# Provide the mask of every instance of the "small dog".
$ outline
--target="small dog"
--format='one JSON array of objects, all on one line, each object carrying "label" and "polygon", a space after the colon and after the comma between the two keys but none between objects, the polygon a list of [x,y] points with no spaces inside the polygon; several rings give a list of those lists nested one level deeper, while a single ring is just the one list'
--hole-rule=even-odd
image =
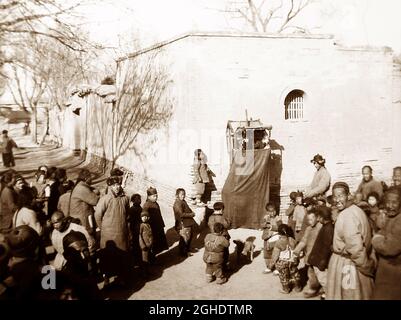
[{"label": "small dog", "polygon": [[246,239],[245,242],[241,242],[243,241],[237,239],[237,240],[232,241],[236,244],[235,253],[236,251],[237,263],[239,264],[241,260],[241,257],[246,257],[249,261],[253,262],[254,251],[255,247],[254,242],[256,238],[252,236]]}]

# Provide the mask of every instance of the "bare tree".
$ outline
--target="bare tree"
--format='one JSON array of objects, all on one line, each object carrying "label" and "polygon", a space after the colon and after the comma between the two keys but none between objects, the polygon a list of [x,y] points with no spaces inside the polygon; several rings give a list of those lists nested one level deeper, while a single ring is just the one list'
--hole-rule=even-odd
[{"label": "bare tree", "polygon": [[52,39],[74,50],[83,50],[83,42],[79,41],[75,34],[74,25],[71,21],[71,17],[76,17],[76,13],[75,9],[84,3],[83,1],[71,0],[67,1],[51,0],[5,0],[0,2],[0,37],[4,45],[13,46],[20,43],[21,35],[24,40],[27,36],[40,36]]},{"label": "bare tree", "polygon": [[[74,85],[86,77],[89,72],[85,59],[89,59],[89,54],[71,50],[58,42],[50,38],[34,37],[26,37],[25,43],[30,49],[29,53],[24,49],[15,48],[15,53],[13,58],[13,62],[9,66],[10,71],[8,88],[12,95],[16,104],[24,110],[32,111],[33,118],[31,123],[32,127],[32,141],[37,143],[37,109],[40,102],[46,100],[46,108],[45,113],[48,117],[49,109],[53,106],[57,108],[60,114],[63,110],[69,93]],[[46,133],[50,129],[46,126]]]},{"label": "bare tree", "polygon": [[229,13],[232,18],[242,20],[256,32],[273,33],[281,33],[289,29],[298,30],[302,32],[309,32],[306,28],[295,24],[294,21],[305,9],[308,6],[315,2],[315,0],[241,0],[237,1],[231,1],[227,8],[223,10],[225,13]]},{"label": "bare tree", "polygon": [[[51,71],[46,92],[50,100],[50,110],[52,110],[56,116],[58,124],[53,123],[53,127],[57,126],[61,129],[63,125],[63,120],[62,116],[65,110],[66,104],[73,89],[80,83],[89,83],[93,70],[91,62],[96,56],[96,52],[92,51],[84,52],[71,50],[57,42],[52,41],[54,46],[50,49],[48,60],[46,62],[49,66]],[[62,136],[60,131],[57,138],[62,145]],[[81,38],[85,38],[82,34]]]},{"label": "bare tree", "polygon": [[137,145],[137,140],[140,135],[144,136],[154,130],[167,126],[172,115],[172,103],[169,94],[169,87],[170,81],[164,68],[158,65],[156,61],[158,53],[130,60],[118,84],[115,101],[110,106],[110,108],[105,107],[102,112],[97,111],[94,115],[97,123],[98,134],[101,138],[104,158],[106,155],[106,147],[111,152],[110,156],[113,167],[117,160],[129,151],[134,152],[137,157],[142,160],[143,154]]},{"label": "bare tree", "polygon": [[32,141],[37,144],[37,119],[38,105],[42,102],[45,97],[45,93],[49,83],[51,71],[50,67],[47,63],[43,63],[48,57],[47,45],[43,43],[45,41],[38,39],[30,39],[30,45],[33,49],[31,54],[28,55],[27,52],[23,51],[19,52],[18,57],[15,57],[12,65],[10,65],[12,70],[8,85],[9,90],[13,96],[14,102],[24,110],[31,111],[33,117],[31,122],[32,128]]}]

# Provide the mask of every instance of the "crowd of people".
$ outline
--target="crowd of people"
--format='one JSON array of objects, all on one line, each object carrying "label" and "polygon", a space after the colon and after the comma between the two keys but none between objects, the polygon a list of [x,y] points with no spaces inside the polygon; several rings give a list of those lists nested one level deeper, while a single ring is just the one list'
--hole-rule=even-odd
[{"label": "crowd of people", "polygon": [[[281,293],[288,294],[293,290],[297,292],[303,291],[303,295],[307,298],[319,296],[323,299],[382,299],[397,300],[401,298],[401,167],[393,168],[392,185],[388,186],[383,182],[374,179],[372,168],[367,165],[362,168],[363,179],[355,192],[351,192],[349,185],[341,181],[333,184],[331,188],[332,194],[327,196],[331,183],[330,175],[325,167],[325,159],[320,155],[316,155],[311,161],[317,169],[310,187],[303,192],[297,191],[290,194],[291,203],[286,211],[286,220],[277,215],[276,208],[271,203],[266,206],[267,213],[262,224],[264,245],[264,256],[267,268],[262,272],[267,274],[272,272],[279,277],[282,286]],[[302,258],[307,272],[307,282],[304,288],[301,280],[300,262]]]},{"label": "crowd of people", "polygon": [[[123,189],[124,173],[118,169],[113,169],[106,181],[107,188],[103,195],[93,184],[94,175],[86,169],[81,169],[75,182],[68,179],[65,169],[42,165],[37,170],[34,181],[28,184],[22,176],[12,168],[1,175],[0,209],[0,299],[102,299],[99,283],[103,283],[103,288],[107,288],[114,277],[114,283],[125,287],[130,286],[131,274],[134,267],[140,267],[144,277],[148,277],[148,266],[155,262],[157,254],[169,248],[164,230],[164,223],[157,200],[157,190],[151,187],[147,191],[147,199],[141,208],[141,196],[137,193],[128,198]],[[45,290],[42,283],[44,267],[50,265],[54,268],[57,285],[56,290]]]},{"label": "crowd of people", "polygon": [[[102,299],[104,290],[113,282],[125,287],[129,286],[133,268],[139,268],[141,276],[146,280],[151,274],[151,265],[157,264],[158,254],[170,248],[164,230],[165,225],[158,202],[158,191],[151,186],[147,191],[147,197],[143,205],[140,195],[136,193],[128,197],[124,190],[124,173],[118,169],[112,169],[106,181],[107,189],[101,193],[93,184],[94,175],[86,169],[80,169],[76,182],[69,180],[65,169],[43,166],[38,168],[33,182],[27,183],[21,174],[11,169],[2,174],[0,196],[0,299]],[[374,179],[372,167],[362,167],[363,180],[353,193],[346,182],[336,182],[331,186],[332,195],[327,195],[331,185],[330,175],[325,166],[325,159],[317,154],[311,161],[317,169],[310,188],[289,194],[291,202],[283,218],[274,204],[268,202],[261,226],[264,243],[263,251],[266,267],[263,273],[277,275],[282,287],[281,292],[302,291],[306,298],[319,296],[323,299],[401,299],[401,167],[393,168],[392,187]],[[206,282],[227,283],[229,269],[230,224],[223,202],[216,202],[205,224],[209,230],[203,241]],[[179,238],[179,254],[185,258],[198,250],[191,247],[198,230],[195,214],[186,201],[186,191],[179,187],[173,207],[175,222],[174,228]],[[58,284],[56,290],[44,290],[43,285],[43,266],[53,267]],[[303,258],[308,279],[305,286],[302,280],[300,262]],[[49,251],[49,247],[54,249],[54,256]]]}]

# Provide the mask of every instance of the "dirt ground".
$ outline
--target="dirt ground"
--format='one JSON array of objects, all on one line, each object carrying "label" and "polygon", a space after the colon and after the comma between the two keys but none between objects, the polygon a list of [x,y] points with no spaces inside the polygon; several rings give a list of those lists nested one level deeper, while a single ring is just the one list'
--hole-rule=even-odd
[{"label": "dirt ground", "polygon": [[[152,275],[146,282],[141,276],[138,268],[132,269],[132,286],[128,289],[123,289],[112,285],[106,292],[106,296],[110,299],[129,299],[138,300],[153,299],[157,300],[174,299],[196,300],[200,299],[217,300],[226,299],[230,300],[249,299],[303,299],[302,293],[292,293],[287,295],[279,293],[280,285],[279,278],[271,274],[261,274],[265,267],[262,249],[261,231],[244,229],[230,230],[231,239],[230,252],[230,261],[232,269],[227,283],[223,285],[218,285],[214,283],[205,283],[205,265],[202,259],[203,251],[203,240],[206,230],[200,235],[198,240],[194,242],[194,246],[200,250],[192,256],[184,259],[178,255],[178,237],[173,228],[174,220],[171,203],[159,203],[161,208],[166,227],[166,231],[170,246],[169,250],[162,253],[158,256],[158,265],[152,267]],[[49,144],[41,147],[32,145],[29,141],[29,137],[20,137],[16,139],[17,144],[23,148],[15,152],[16,165],[15,169],[24,175],[27,180],[31,181],[34,173],[39,165],[58,166],[66,168],[69,179],[75,179],[78,171],[81,167],[88,167],[88,164],[73,156],[71,152],[63,149],[57,149]],[[254,235],[256,248],[254,260],[250,262],[245,260],[238,264],[235,253],[235,246],[232,241],[238,239],[243,240]],[[105,176],[98,174],[95,183],[101,189],[105,187]],[[197,217],[203,214],[202,210],[197,210]],[[97,168],[88,168],[92,170]]]}]

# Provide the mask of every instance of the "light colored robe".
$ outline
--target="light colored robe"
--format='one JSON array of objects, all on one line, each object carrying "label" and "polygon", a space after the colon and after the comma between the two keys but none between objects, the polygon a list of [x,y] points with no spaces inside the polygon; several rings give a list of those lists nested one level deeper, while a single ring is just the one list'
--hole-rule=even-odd
[{"label": "light colored robe", "polygon": [[328,171],[325,167],[321,167],[320,169],[315,172],[313,179],[310,186],[309,187],[305,192],[304,197],[306,198],[315,197],[313,196],[323,195],[329,190],[331,181],[331,177]]},{"label": "light colored robe", "polygon": [[102,197],[99,201],[95,209],[95,217],[97,225],[101,231],[100,246],[101,250],[105,248],[108,241],[112,241],[117,248],[126,252],[129,248],[129,235],[128,222],[129,198],[123,194],[115,195],[111,191]]},{"label": "light colored robe", "polygon": [[331,300],[366,300],[371,299],[373,291],[374,278],[373,278],[376,261],[372,259],[373,255],[371,243],[371,231],[367,216],[360,208],[353,204],[340,212],[335,225],[333,241],[333,253],[328,266],[326,299]]}]

